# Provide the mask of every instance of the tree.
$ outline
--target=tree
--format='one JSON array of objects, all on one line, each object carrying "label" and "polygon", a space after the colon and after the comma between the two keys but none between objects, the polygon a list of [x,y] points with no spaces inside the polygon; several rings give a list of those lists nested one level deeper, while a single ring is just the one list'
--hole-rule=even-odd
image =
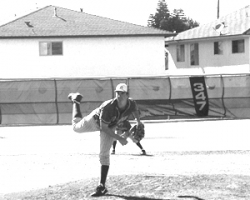
[{"label": "tree", "polygon": [[170,16],[170,14],[167,4],[166,5],[165,0],[159,0],[158,4],[157,13],[156,11],[155,15],[151,14],[148,21],[148,26],[154,27],[156,28],[160,28],[162,23],[164,23],[166,20],[167,22]]},{"label": "tree", "polygon": [[166,0],[159,0],[158,5],[157,11],[154,15],[150,14],[148,22],[148,26],[158,28],[169,31],[179,33],[186,30],[199,26],[199,23],[191,19],[186,17],[183,10],[181,9],[175,9],[174,8],[173,13],[170,13],[167,5],[165,1]]}]

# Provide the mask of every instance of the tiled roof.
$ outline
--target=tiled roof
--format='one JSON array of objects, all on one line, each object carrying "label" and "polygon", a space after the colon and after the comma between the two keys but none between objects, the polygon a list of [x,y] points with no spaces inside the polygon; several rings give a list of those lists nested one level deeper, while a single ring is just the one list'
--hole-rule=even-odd
[{"label": "tiled roof", "polygon": [[[218,37],[229,36],[234,35],[249,34],[250,30],[250,6],[247,6],[237,11],[222,17],[210,23],[206,24],[200,26],[180,33],[176,36],[174,37],[166,38],[166,42],[184,40],[197,39],[213,37]],[[217,26],[222,23],[224,23],[224,28],[222,25],[221,29],[216,29],[216,25]]]},{"label": "tiled roof", "polygon": [[173,33],[149,27],[146,27],[125,22],[123,22],[103,17],[88,14],[83,12],[79,12],[59,7],[52,6],[48,6],[22,17],[1,26],[0,27],[0,38],[8,37],[72,37],[115,36],[170,36],[174,35]]}]

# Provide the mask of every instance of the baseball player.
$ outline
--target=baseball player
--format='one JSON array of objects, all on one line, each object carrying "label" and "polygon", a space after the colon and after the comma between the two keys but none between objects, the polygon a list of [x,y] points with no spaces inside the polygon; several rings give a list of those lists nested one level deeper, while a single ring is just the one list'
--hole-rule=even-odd
[{"label": "baseball player", "polygon": [[138,108],[136,102],[129,97],[127,84],[121,83],[116,86],[115,92],[115,98],[106,101],[102,103],[99,107],[94,110],[88,115],[83,118],[80,109],[80,103],[83,96],[79,93],[72,93],[67,96],[72,101],[73,105],[72,116],[72,126],[74,131],[78,133],[100,131],[100,146],[99,159],[101,166],[101,170],[100,183],[97,187],[95,191],[91,196],[96,197],[100,196],[105,195],[108,191],[105,185],[110,163],[110,150],[114,139],[119,141],[123,145],[127,145],[127,139],[115,133],[116,128],[119,123],[126,120],[132,113],[135,117],[137,122],[137,126],[141,124],[140,119]]},{"label": "baseball player", "polygon": [[[129,121],[127,120],[124,121],[119,124],[118,125],[116,129],[117,134],[122,135],[126,138],[128,138],[128,137],[139,147],[141,151],[141,155],[146,155],[146,152],[139,141],[134,140],[130,135],[131,133],[129,132],[131,128],[131,125]],[[112,147],[113,147],[111,154],[115,154],[116,144],[117,146],[117,140],[114,140],[113,143]]]}]

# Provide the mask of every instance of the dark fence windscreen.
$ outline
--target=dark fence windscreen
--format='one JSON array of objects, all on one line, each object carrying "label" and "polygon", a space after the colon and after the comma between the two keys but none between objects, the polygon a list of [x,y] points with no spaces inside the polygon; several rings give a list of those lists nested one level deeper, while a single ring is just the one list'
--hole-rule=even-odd
[{"label": "dark fence windscreen", "polygon": [[140,110],[142,119],[166,119],[189,118],[250,118],[250,74],[243,74],[241,75],[185,76],[147,77],[131,78],[103,78],[89,79],[85,78],[81,79],[42,79],[0,80],[0,124],[4,125],[17,124],[35,125],[62,124],[71,124],[72,103],[67,99],[68,94],[72,92],[80,92],[83,96],[81,107],[82,113],[84,117],[104,101],[109,99],[114,98],[114,89],[118,83],[123,82],[128,84],[130,97],[136,100]]}]

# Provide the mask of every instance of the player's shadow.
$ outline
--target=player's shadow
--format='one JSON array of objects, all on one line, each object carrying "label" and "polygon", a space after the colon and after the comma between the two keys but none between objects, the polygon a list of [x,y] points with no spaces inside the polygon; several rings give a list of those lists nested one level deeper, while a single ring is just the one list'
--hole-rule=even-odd
[{"label": "player's shadow", "polygon": [[147,157],[151,157],[155,155],[148,154],[144,155],[138,154],[131,154],[130,155],[134,156]]},{"label": "player's shadow", "polygon": [[175,200],[173,199],[169,199],[169,198],[167,199],[163,198],[165,199],[159,198],[161,199],[157,198],[149,198],[145,197],[131,196],[118,195],[112,194],[107,194],[104,196],[116,197],[127,200]]},{"label": "player's shadow", "polygon": [[144,155],[140,154],[134,154],[124,153],[120,153],[118,154],[110,154],[113,156],[122,156],[120,155],[125,156],[133,156],[146,157],[152,157],[155,155],[149,154]]},{"label": "player's shadow", "polygon": [[185,198],[185,199],[189,198],[195,200],[206,200],[195,196],[183,195],[182,196],[178,196],[178,198]]},{"label": "player's shadow", "polygon": [[[166,198],[168,199],[164,198],[165,199],[159,198],[161,199],[157,198],[149,198],[145,197],[129,196],[119,195],[111,194],[107,194],[104,196],[116,197],[121,198],[127,200],[175,200],[175,197],[174,199],[170,198],[172,199]],[[183,198],[187,199],[189,198],[193,200],[206,200],[195,196],[183,195],[182,196],[178,196],[178,198]]]}]

